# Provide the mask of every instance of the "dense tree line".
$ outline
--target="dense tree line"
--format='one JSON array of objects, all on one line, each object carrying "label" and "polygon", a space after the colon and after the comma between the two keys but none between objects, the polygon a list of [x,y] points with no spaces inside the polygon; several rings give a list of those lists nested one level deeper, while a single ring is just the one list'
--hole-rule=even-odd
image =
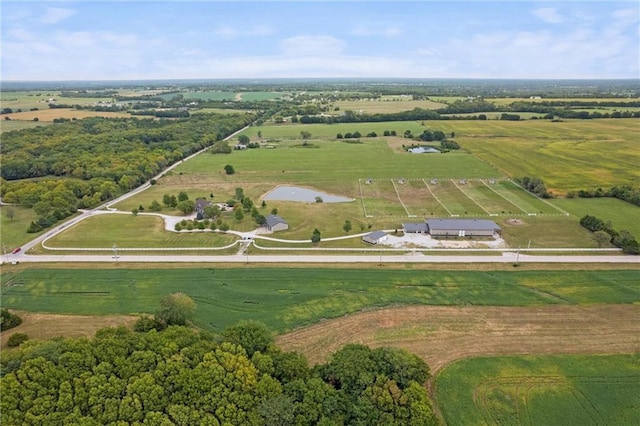
[{"label": "dense tree line", "polygon": [[77,208],[91,207],[140,185],[168,166],[199,150],[212,145],[251,122],[253,116],[247,114],[227,115],[199,114],[183,120],[119,119],[91,118],[50,126],[3,133],[1,174],[3,181],[1,192],[4,201],[33,207],[39,217],[32,230],[41,229],[75,212]]},{"label": "dense tree line", "polygon": [[581,226],[594,233],[602,231],[609,235],[609,242],[615,246],[622,249],[623,253],[630,254],[640,254],[640,245],[634,236],[629,231],[625,230],[618,231],[613,228],[611,224],[600,219],[594,216],[586,215],[579,220]]},{"label": "dense tree line", "polygon": [[401,349],[385,348],[373,349],[360,345],[348,345],[334,354],[327,363],[310,369],[305,358],[296,353],[282,351],[273,345],[271,334],[260,323],[246,322],[230,328],[217,336],[180,326],[172,326],[161,332],[134,333],[124,328],[102,329],[91,339],[58,339],[42,342],[28,342],[13,351],[3,354],[0,403],[2,424],[73,424],[232,425],[427,425],[436,423],[424,385],[429,376],[428,366],[419,358]]}]

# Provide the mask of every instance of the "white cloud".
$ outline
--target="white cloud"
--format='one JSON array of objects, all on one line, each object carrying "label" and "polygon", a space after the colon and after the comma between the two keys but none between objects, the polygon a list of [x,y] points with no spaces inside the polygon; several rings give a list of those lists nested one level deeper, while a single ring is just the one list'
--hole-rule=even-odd
[{"label": "white cloud", "polygon": [[350,33],[357,36],[372,36],[395,37],[403,34],[404,32],[401,27],[394,26],[390,26],[379,28],[372,29],[368,27],[360,26],[354,28]]},{"label": "white cloud", "polygon": [[236,27],[227,25],[223,25],[216,28],[213,32],[213,34],[219,36],[227,38],[234,38],[244,36],[260,37],[274,34],[274,29],[268,26],[264,25],[258,25],[254,27]]},{"label": "white cloud", "polygon": [[55,8],[49,7],[46,11],[44,15],[40,19],[40,21],[45,24],[55,24],[64,20],[75,14],[76,14],[76,10],[63,8]]},{"label": "white cloud", "polygon": [[281,41],[280,46],[285,55],[296,56],[312,56],[316,55],[327,56],[334,56],[340,54],[344,49],[345,45],[343,41],[337,38],[330,36],[295,36]]},{"label": "white cloud", "polygon": [[539,8],[532,11],[531,12],[533,15],[545,22],[551,24],[559,24],[564,22],[563,16],[558,13],[557,9],[553,8]]}]

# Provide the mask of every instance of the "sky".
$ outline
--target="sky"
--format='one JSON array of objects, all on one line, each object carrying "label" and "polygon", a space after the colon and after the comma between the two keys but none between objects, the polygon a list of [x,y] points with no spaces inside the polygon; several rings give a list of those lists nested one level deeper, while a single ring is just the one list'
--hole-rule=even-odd
[{"label": "sky", "polygon": [[637,0],[607,1],[357,1],[150,1],[55,1],[3,0],[0,4],[0,80],[6,81],[275,78],[500,78],[523,79],[640,79],[640,4]]}]

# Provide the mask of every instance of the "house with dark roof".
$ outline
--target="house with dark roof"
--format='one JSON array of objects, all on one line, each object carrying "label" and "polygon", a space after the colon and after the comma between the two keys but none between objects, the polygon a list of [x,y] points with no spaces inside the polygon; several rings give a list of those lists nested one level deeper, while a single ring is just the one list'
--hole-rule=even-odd
[{"label": "house with dark roof", "polygon": [[491,237],[501,234],[501,229],[493,220],[477,219],[428,219],[426,222],[429,234],[434,237],[474,237],[478,236]]},{"label": "house with dark roof", "polygon": [[289,227],[288,223],[284,219],[279,216],[275,215],[268,215],[266,219],[265,225],[269,231],[275,232],[276,231],[287,230]]},{"label": "house with dark roof", "polygon": [[388,235],[386,232],[382,231],[374,231],[362,237],[362,240],[367,243],[372,244],[377,244],[387,239]]}]

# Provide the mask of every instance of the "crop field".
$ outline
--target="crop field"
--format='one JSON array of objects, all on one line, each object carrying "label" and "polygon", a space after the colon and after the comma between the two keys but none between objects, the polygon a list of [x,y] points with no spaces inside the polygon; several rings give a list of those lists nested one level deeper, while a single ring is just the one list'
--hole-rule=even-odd
[{"label": "crop field", "polygon": [[513,424],[528,425],[551,424],[576,425],[593,424],[638,425],[640,406],[640,354],[627,355],[579,355],[478,358],[457,362],[444,369],[437,377],[435,391],[437,401],[447,423],[459,425],[495,424]]},{"label": "crop field", "polygon": [[[244,268],[201,268],[133,269],[116,267],[112,269],[89,268],[63,269],[30,268],[13,272],[5,270],[2,275],[2,307],[33,312],[45,312],[61,314],[100,315],[154,313],[162,297],[173,292],[183,292],[195,300],[197,309],[193,320],[196,326],[213,331],[219,331],[243,319],[260,320],[277,333],[291,330],[376,307],[410,305],[537,307],[549,305],[560,306],[600,304],[634,304],[634,322],[636,329],[640,297],[640,287],[636,270],[489,270],[451,271],[447,270],[353,269],[254,267]],[[584,317],[585,322],[589,317],[583,312],[575,314],[572,318]],[[624,317],[608,313],[612,321]],[[358,331],[357,327],[345,336]]]},{"label": "crop field", "polygon": [[541,120],[532,120],[516,122],[506,122],[498,120],[490,120],[483,123],[460,121],[442,123],[442,131],[456,131],[456,140],[462,147],[510,177],[533,176],[541,178],[552,192],[562,195],[570,191],[636,183],[640,181],[640,152],[637,148],[637,135],[640,128],[640,122],[636,119],[603,119],[599,120],[569,120],[557,123]]}]

